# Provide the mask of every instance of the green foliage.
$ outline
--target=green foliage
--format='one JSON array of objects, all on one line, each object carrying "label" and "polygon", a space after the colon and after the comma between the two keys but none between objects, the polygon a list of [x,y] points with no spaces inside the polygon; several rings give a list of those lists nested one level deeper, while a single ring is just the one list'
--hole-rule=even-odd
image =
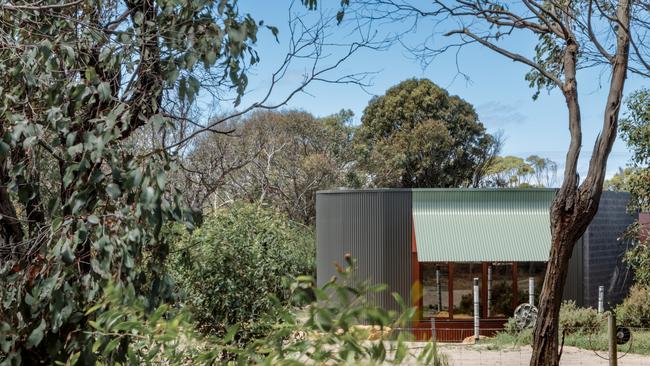
[{"label": "green foliage", "polygon": [[[583,336],[596,333],[601,332],[606,324],[606,317],[592,308],[586,308],[578,307],[574,301],[566,301],[561,304],[559,320],[560,332],[566,336],[576,334]],[[493,343],[501,347],[507,345],[522,345],[531,344],[532,340],[533,328],[520,330],[517,325],[514,318],[509,318],[504,326],[504,330],[497,335],[496,339]]]},{"label": "green foliage", "polygon": [[[207,135],[198,141],[196,148],[190,153],[184,163],[192,175],[179,183],[191,190],[192,204],[201,207],[221,205],[224,200],[239,199],[249,201],[261,201],[286,213],[291,219],[308,224],[313,224],[315,217],[315,191],[356,183],[354,170],[349,167],[354,158],[351,146],[353,129],[350,125],[352,112],[344,110],[328,117],[318,118],[306,112],[297,110],[256,112],[232,124],[236,138],[220,134]],[[188,181],[198,183],[188,186]]]},{"label": "green foliage", "polygon": [[647,166],[650,162],[650,89],[643,88],[633,93],[626,99],[627,112],[620,122],[620,135],[632,151],[633,155],[633,163],[638,166]]},{"label": "green foliage", "polygon": [[[603,314],[598,314],[595,309],[577,307],[573,301],[567,301],[562,304],[560,312],[560,332],[563,344],[584,349],[606,351],[608,347],[607,316]],[[627,344],[618,346],[619,352],[624,353],[650,354],[650,333],[647,329],[650,324],[650,289],[635,284],[631,290],[627,299],[616,308],[617,324],[630,327],[632,331],[632,340]],[[504,325],[504,331],[500,332],[492,339],[487,340],[490,349],[501,349],[532,344],[532,329],[526,329],[519,331],[516,326],[513,317]]]},{"label": "green foliage", "polygon": [[[597,309],[578,307],[574,301],[566,301],[561,304],[559,319],[560,331],[561,337],[564,337],[564,344],[584,348],[592,349],[591,340],[596,347],[603,347],[602,343],[604,339],[604,349],[607,349],[606,326],[606,316],[602,314],[598,314]],[[488,341],[493,349],[502,349],[507,347],[527,345],[532,344],[533,338],[533,328],[527,329],[519,330],[517,326],[514,318],[509,318],[504,326],[504,330],[498,333],[494,339]]]},{"label": "green foliage", "polygon": [[[535,55],[533,59],[539,66],[549,74],[557,78],[561,77],[563,73],[563,58],[566,52],[566,45],[564,41],[552,33],[540,35],[539,41],[535,46]],[[525,80],[529,81],[529,86],[536,91],[532,97],[535,101],[539,96],[542,90],[549,91],[558,86],[554,82],[543,74],[537,68],[532,68],[525,76]],[[549,8],[552,5],[541,5]]]},{"label": "green foliage", "polygon": [[[604,355],[608,349],[608,336],[605,328],[601,328],[600,331],[594,334],[584,334],[580,333],[564,334],[564,346],[570,346],[592,351],[606,351],[599,354]],[[493,338],[489,338],[485,340],[490,350],[501,350],[515,348],[523,346],[528,346],[532,344],[532,329],[528,329],[518,333],[512,333],[500,332]],[[618,345],[618,349],[619,355],[629,352],[635,354],[650,355],[650,332],[642,329],[633,329],[633,339],[628,343],[624,345]]]},{"label": "green foliage", "polygon": [[525,159],[515,156],[497,156],[492,159],[486,169],[481,185],[492,187],[516,187],[520,188],[543,187],[552,187],[555,183],[557,168],[557,164],[553,161],[547,158],[543,158],[536,155],[532,155]]},{"label": "green foliage", "polygon": [[[213,345],[209,351],[205,348],[206,344],[195,331],[188,312],[184,309],[175,309],[166,304],[162,304],[153,311],[149,311],[132,286],[123,287],[112,283],[107,285],[100,300],[92,307],[86,310],[85,315],[99,313],[94,321],[89,322],[90,328],[87,332],[92,343],[91,352],[98,365],[158,365],[163,363],[169,365],[181,365],[194,360],[215,358],[218,353]],[[85,362],[79,353],[72,353],[65,364],[72,365]]]},{"label": "green foliage", "polygon": [[187,304],[194,314],[200,328],[203,332],[223,337],[234,324],[239,327],[234,341],[243,344],[266,335],[277,318],[275,303],[271,296],[282,304],[286,304],[290,295],[282,281],[286,276],[313,275],[315,266],[315,240],[312,230],[288,219],[284,215],[258,205],[240,203],[217,211],[207,216],[202,226],[188,234],[184,228],[176,228],[175,240],[170,261],[170,268],[182,291]]},{"label": "green foliage", "polygon": [[626,143],[628,147],[632,152],[632,159],[633,169],[630,173],[626,181],[626,187],[632,196],[629,209],[634,210],[650,211],[650,90],[646,89],[642,89],[635,92],[626,99],[627,112],[620,122],[620,135]]},{"label": "green foliage", "polygon": [[[92,343],[92,356],[100,365],[210,365],[227,362],[224,356],[229,355],[233,364],[286,365],[316,365],[333,363],[339,365],[379,364],[383,362],[397,364],[416,361],[420,364],[442,366],[447,364],[446,358],[438,352],[435,344],[428,342],[417,356],[411,353],[404,342],[409,338],[402,334],[389,341],[367,341],[364,333],[359,331],[358,324],[366,323],[383,330],[405,325],[414,313],[414,308],[406,309],[400,314],[382,309],[370,304],[367,299],[378,291],[383,291],[386,287],[366,284],[351,285],[352,266],[340,271],[338,279],[327,284],[322,288],[316,288],[312,279],[306,275],[293,279],[287,288],[293,303],[302,305],[302,311],[276,302],[277,317],[265,336],[243,347],[235,341],[238,326],[232,326],[222,338],[197,334],[186,308],[176,309],[163,304],[151,313],[132,287],[125,287],[109,284],[97,304],[86,310],[85,314],[100,313],[87,332]],[[70,354],[65,364],[72,365],[82,362],[79,354]],[[395,295],[397,300],[404,305],[399,296]]]},{"label": "green foliage", "polygon": [[560,317],[559,322],[562,333],[569,334],[575,333],[588,334],[598,332],[605,323],[606,317],[602,314],[598,314],[597,309],[578,307],[575,302],[575,301],[564,301],[560,309]]},{"label": "green foliage", "polygon": [[[628,208],[631,212],[641,211],[646,212],[650,211],[650,90],[642,89],[633,93],[626,101],[627,111],[620,123],[620,132],[621,136],[633,153],[632,158],[632,166],[624,171],[624,188],[631,193],[631,199]],[[636,283],[642,286],[650,287],[650,238],[640,242],[639,224],[638,220],[629,227],[626,236],[636,243],[626,254],[625,260],[634,270]]]},{"label": "green foliage", "polygon": [[650,287],[636,283],[630,290],[630,291],[624,302],[616,307],[617,322],[626,326],[637,327],[650,327]]},{"label": "green foliage", "polygon": [[[650,287],[650,237],[647,237],[643,240],[640,239],[641,233],[640,231],[641,227],[638,220],[629,227],[626,233],[627,237],[634,241],[634,245],[625,253],[624,260],[633,270],[635,284],[644,287]],[[648,230],[646,227],[644,230]]]},{"label": "green foliage", "polygon": [[470,185],[477,167],[486,159],[490,145],[494,142],[492,136],[487,134],[471,104],[456,96],[452,96],[429,80],[409,79],[389,89],[385,95],[372,99],[364,111],[361,125],[355,136],[358,151],[359,167],[368,174],[371,185],[382,187],[454,187]]},{"label": "green foliage", "polygon": [[625,192],[629,192],[631,185],[630,180],[635,179],[635,175],[638,173],[638,169],[631,167],[623,168],[619,168],[618,172],[613,175],[611,179],[606,179],[604,183],[604,189],[612,191]]},{"label": "green foliage", "polygon": [[[353,279],[354,267],[349,258],[348,266],[339,270],[338,276],[321,288],[314,287],[313,280],[306,277],[299,278],[292,286],[295,295],[293,303],[308,303],[303,329],[306,337],[289,343],[285,350],[266,356],[264,364],[288,364],[284,359],[278,356],[283,354],[300,355],[304,364],[318,364],[327,363],[347,365],[372,364],[387,363],[400,364],[407,361],[428,365],[447,365],[446,356],[439,354],[434,343],[426,343],[418,357],[412,356],[403,341],[411,339],[411,335],[401,332],[390,342],[368,342],[363,336],[365,332],[359,332],[357,326],[364,324],[382,329],[405,327],[415,315],[415,308],[407,308],[403,299],[394,292],[393,296],[402,309],[402,313],[387,311],[371,303],[368,299],[372,298],[372,294],[386,290],[385,285],[373,285],[366,282],[359,283]],[[295,331],[290,326],[279,331],[279,339],[285,339]],[[297,324],[295,318],[286,313],[281,317],[288,325]],[[259,344],[266,345],[269,339],[267,338],[254,344],[255,349],[259,349]]]},{"label": "green foliage", "polygon": [[182,4],[173,0],[95,2],[86,0],[53,6],[16,1],[1,11],[0,82],[0,271],[0,358],[7,364],[51,364],[78,353],[80,364],[92,364],[96,361],[89,329],[102,318],[102,311],[84,312],[101,298],[109,280],[133,289],[149,311],[171,298],[170,284],[163,267],[169,244],[159,231],[168,222],[184,222],[190,229],[195,215],[185,208],[178,192],[170,188],[165,177],[177,167],[166,151],[152,151],[147,157],[135,156],[125,140],[138,128],[148,123],[161,135],[174,132],[174,121],[165,116],[171,100],[189,103],[196,99],[201,86],[200,75],[219,75],[225,88],[234,87],[240,96],[246,87],[245,67],[259,60],[252,46],[256,39],[257,23],[248,16],[240,16],[234,1],[196,1]]}]

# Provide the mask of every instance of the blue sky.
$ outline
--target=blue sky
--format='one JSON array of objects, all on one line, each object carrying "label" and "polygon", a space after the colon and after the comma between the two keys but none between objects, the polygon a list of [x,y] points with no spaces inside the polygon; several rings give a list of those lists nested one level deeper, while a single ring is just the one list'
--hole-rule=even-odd
[{"label": "blue sky", "polygon": [[[532,100],[533,91],[523,78],[528,68],[478,46],[463,49],[458,56],[453,52],[437,57],[426,69],[402,47],[398,45],[384,51],[364,51],[357,54],[336,70],[331,76],[360,72],[375,72],[368,88],[363,89],[355,85],[311,84],[306,91],[293,97],[286,107],[303,109],[321,117],[345,109],[351,109],[355,114],[355,123],[358,123],[364,109],[373,95],[383,94],[387,88],[409,78],[428,78],[451,93],[460,96],[475,106],[481,120],[490,133],[502,130],[506,139],[502,154],[526,157],[535,154],[553,159],[560,165],[558,176],[562,175],[565,154],[569,141],[566,106],[560,92],[542,93],[536,102]],[[249,76],[249,94],[244,97],[242,106],[254,101],[269,84],[271,73],[284,57],[288,48],[288,31],[287,27],[289,1],[241,0],[240,10],[279,28],[279,43],[266,31],[262,31],[257,45],[261,61]],[[583,146],[579,169],[581,177],[585,175],[591,150],[602,123],[602,106],[605,102],[609,75],[601,73],[599,69],[579,72],[578,78],[583,126]],[[627,163],[629,155],[624,143],[618,138],[608,161],[608,177]],[[283,96],[299,80],[307,65],[296,63],[288,70],[286,78],[276,91],[276,100]],[[520,36],[508,41],[507,46],[529,56],[534,46],[535,38]],[[329,41],[343,43],[353,38],[344,27],[335,29],[327,36]],[[416,44],[432,31],[425,24],[418,29],[418,33],[405,39],[405,43]],[[626,94],[649,83],[636,76],[629,76],[626,85]],[[457,74],[456,60],[461,70],[471,78],[469,82]],[[316,12],[306,16],[307,22],[316,18]],[[334,7],[339,1],[329,0]],[[405,25],[393,24],[396,29]],[[303,12],[299,6],[295,6],[297,11]]]}]

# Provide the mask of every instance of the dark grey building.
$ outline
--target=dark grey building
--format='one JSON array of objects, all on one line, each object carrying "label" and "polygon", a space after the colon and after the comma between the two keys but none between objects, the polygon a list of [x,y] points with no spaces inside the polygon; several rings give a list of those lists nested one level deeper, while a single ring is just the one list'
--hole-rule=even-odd
[{"label": "dark grey building", "polygon": [[[532,277],[537,294],[543,282],[543,275],[550,247],[550,227],[549,208],[555,193],[553,189],[378,189],[374,190],[335,190],[318,192],[316,198],[317,278],[320,286],[336,274],[335,263],[343,264],[345,254],[349,253],[357,262],[356,278],[387,284],[391,291],[396,291],[408,302],[420,307],[419,319],[430,321],[449,321],[460,326],[469,319],[468,302],[471,297],[472,278],[480,278],[481,316],[487,320],[494,319],[495,324],[511,315],[516,305],[528,301],[528,283]],[[579,305],[597,307],[598,285],[606,286],[606,303],[617,304],[625,297],[632,276],[621,261],[628,244],[619,238],[634,218],[625,211],[629,194],[604,191],[598,213],[582,238],[576,245],[571,261],[564,297],[575,300]],[[386,308],[396,309],[398,305],[387,292],[374,300]]]}]

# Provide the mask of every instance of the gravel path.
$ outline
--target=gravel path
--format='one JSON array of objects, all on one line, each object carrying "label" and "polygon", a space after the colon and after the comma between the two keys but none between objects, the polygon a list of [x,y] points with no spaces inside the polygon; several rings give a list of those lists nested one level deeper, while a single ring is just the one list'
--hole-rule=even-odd
[{"label": "gravel path", "polygon": [[[528,365],[531,354],[531,347],[522,347],[514,349],[506,349],[498,351],[494,350],[489,350],[484,346],[473,346],[461,345],[439,344],[440,351],[448,356],[450,362],[450,366],[513,366]],[[565,346],[561,360],[561,365],[572,366],[577,365],[591,366],[608,365],[608,360],[599,357],[593,351],[581,349],[573,347]],[[650,356],[629,354],[619,359],[619,366],[650,366]],[[607,352],[597,352],[600,356],[607,357]]]}]

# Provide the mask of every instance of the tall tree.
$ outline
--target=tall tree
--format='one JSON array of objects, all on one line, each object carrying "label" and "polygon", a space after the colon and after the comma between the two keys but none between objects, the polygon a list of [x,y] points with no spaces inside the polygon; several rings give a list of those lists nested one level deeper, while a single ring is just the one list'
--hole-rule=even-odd
[{"label": "tall tree", "polygon": [[552,187],[555,185],[557,176],[557,163],[552,160],[548,158],[544,158],[536,155],[532,155],[526,158],[527,163],[532,167],[533,171],[533,175],[535,180],[535,184],[540,187]]},{"label": "tall tree", "polygon": [[[630,192],[631,196],[628,208],[633,212],[650,212],[650,90],[645,88],[632,93],[627,100],[627,113],[621,121],[620,130],[620,135],[632,152],[631,166],[622,171],[620,176],[611,178],[611,186]],[[628,234],[637,243],[626,255],[626,259],[634,269],[637,282],[645,286],[650,286],[650,269],[648,265],[650,261],[650,237],[646,234],[650,229],[647,224],[643,225],[638,220],[629,227]]]},{"label": "tall tree", "polygon": [[[238,103],[246,90],[248,69],[260,60],[255,47],[260,24],[249,15],[240,14],[235,1],[195,1],[182,3],[164,0],[90,1],[85,0],[28,2],[19,0],[0,2],[0,299],[0,359],[7,364],[55,364],[75,354],[81,364],[95,364],[98,346],[116,362],[127,363],[128,337],[113,337],[108,351],[105,343],[95,343],[91,325],[106,309],[87,310],[97,302],[110,280],[140,296],[150,309],[169,299],[170,285],[163,266],[169,246],[160,228],[169,221],[183,222],[191,229],[195,222],[193,212],[183,205],[180,193],[168,184],[167,174],[177,168],[176,157],[183,154],[181,149],[202,133],[219,133],[216,126],[256,108],[272,109],[280,106],[314,80],[328,80],[328,74],[365,44],[363,40],[329,63],[321,57],[328,25],[335,21],[321,21],[312,26],[300,19],[292,21],[288,55],[273,75],[267,94],[248,105],[239,105],[240,111],[203,124],[209,118],[188,114],[200,94],[216,104],[226,97]],[[303,82],[283,96],[272,92],[292,60],[298,59],[311,61]],[[133,135],[147,127],[152,131],[150,140],[138,142],[148,151],[134,148]]]},{"label": "tall tree", "polygon": [[519,187],[523,185],[529,185],[530,176],[533,171],[533,167],[522,158],[514,156],[507,156],[503,157],[499,156],[494,159],[492,163],[488,168],[484,180],[484,184],[488,186],[503,187]]},{"label": "tall tree", "polygon": [[609,179],[605,180],[604,184],[604,188],[611,191],[625,192],[629,192],[630,188],[630,182],[631,178],[635,177],[637,169],[633,167],[627,167],[625,168],[621,168]]},{"label": "tall tree", "polygon": [[365,109],[361,120],[362,124],[356,133],[355,138],[359,153],[359,167],[367,173],[370,185],[384,187],[456,187],[472,185],[474,176],[480,165],[494,151],[493,146],[496,140],[491,135],[487,134],[472,105],[457,96],[452,96],[429,80],[425,79],[410,79],[388,89],[385,95],[373,98]]},{"label": "tall tree", "polygon": [[482,179],[479,185],[491,187],[552,187],[554,184],[557,164],[548,158],[543,158],[536,155],[532,155],[525,159],[515,156],[498,156],[494,158],[488,166]]},{"label": "tall tree", "polygon": [[[558,365],[558,320],[562,294],[567,274],[568,264],[575,242],[581,237],[597,211],[602,191],[607,162],[616,134],[625,81],[629,71],[645,77],[650,76],[650,65],[647,33],[650,8],[647,1],[618,0],[549,1],[525,0],[517,3],[497,0],[438,0],[416,5],[409,1],[397,0],[360,0],[351,14],[367,19],[400,22],[408,32],[421,32],[425,27],[420,23],[430,20],[435,23],[435,34],[426,34],[422,47],[414,47],[415,54],[428,64],[434,56],[469,45],[479,45],[513,61],[531,67],[526,79],[535,90],[535,99],[542,90],[558,89],[562,94],[567,108],[570,137],[562,183],[550,210],[551,220],[552,245],[539,307],[539,316],[535,329],[531,365]],[[580,69],[599,66],[610,77],[607,87],[607,99],[602,105],[602,128],[593,148],[587,174],[580,183],[578,176],[577,165],[582,145],[581,105],[579,101],[578,74]],[[515,50],[504,40],[521,34],[538,39],[529,50]],[[436,36],[441,32],[453,41],[446,43]]]},{"label": "tall tree", "polygon": [[348,184],[353,173],[350,169],[354,159],[351,144],[353,129],[350,125],[352,113],[345,110],[333,115],[318,119],[305,111],[289,110],[283,112],[269,111],[257,112],[243,118],[230,126],[234,131],[228,135],[218,134],[207,136],[199,141],[184,161],[185,175],[178,183],[189,188],[195,192],[190,196],[193,206],[213,209],[222,204],[228,204],[237,199],[268,204],[286,213],[291,219],[307,224],[312,224],[315,218],[315,193],[319,190]]}]

